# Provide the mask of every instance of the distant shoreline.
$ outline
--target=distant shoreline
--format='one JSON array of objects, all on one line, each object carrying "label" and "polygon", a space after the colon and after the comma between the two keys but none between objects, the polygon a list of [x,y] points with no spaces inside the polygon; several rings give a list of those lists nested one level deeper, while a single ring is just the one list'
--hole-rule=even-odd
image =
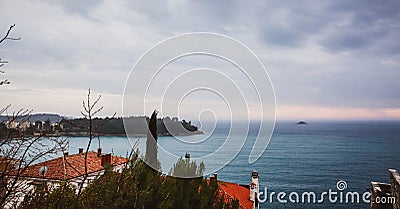
[{"label": "distant shoreline", "polygon": [[[71,133],[64,132],[60,132],[58,133],[48,134],[44,134],[44,136],[53,137],[89,137],[89,133],[85,132],[69,132]],[[148,135],[146,134],[100,134],[94,133],[93,136],[96,137],[105,137],[103,136],[110,137],[123,137],[127,136],[136,137],[144,137]],[[200,130],[198,130],[196,131],[184,133],[170,134],[158,134],[158,136],[187,136],[204,134],[204,132]]]},{"label": "distant shoreline", "polygon": [[[19,137],[23,135],[28,136],[41,136],[58,137],[62,136],[71,137],[89,137],[89,131],[91,128],[93,136],[111,136],[126,137],[127,135],[133,137],[146,137],[148,130],[149,117],[145,116],[139,116],[108,118],[92,118],[90,122],[87,118],[67,119],[55,114],[38,114],[34,115],[27,115],[12,117],[0,116],[0,138],[7,137]],[[157,128],[157,132],[159,136],[180,136],[200,134],[205,134],[201,131],[190,121],[180,120],[176,117],[169,117],[167,116],[163,118],[157,118],[156,124]]]}]

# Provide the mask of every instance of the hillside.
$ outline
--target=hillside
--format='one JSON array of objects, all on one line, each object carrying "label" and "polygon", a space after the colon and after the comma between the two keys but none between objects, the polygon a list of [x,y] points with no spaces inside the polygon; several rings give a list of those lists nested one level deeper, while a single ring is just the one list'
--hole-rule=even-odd
[{"label": "hillside", "polygon": [[[0,135],[4,135],[7,129],[16,129],[24,131],[25,134],[31,134],[44,133],[52,135],[79,136],[87,136],[89,128],[89,120],[82,118],[77,118],[71,119],[63,117],[57,114],[46,114],[36,114],[21,116],[14,118],[13,123],[8,124],[9,116],[0,116],[0,122],[2,125],[0,129]],[[97,135],[123,136],[127,135],[146,135],[147,131],[148,117],[142,116],[133,116],[125,118],[120,117],[114,118],[96,118],[92,119],[93,134]],[[175,117],[171,119],[170,117],[166,117],[157,119],[157,129],[158,135],[188,135],[201,133],[196,126],[192,125],[190,121],[188,122],[184,120],[180,121]],[[25,124],[27,120],[28,124],[21,125],[22,120]],[[127,127],[128,132],[124,129]],[[39,121],[42,123],[37,123]]]},{"label": "hillside", "polygon": [[[92,121],[94,134],[99,135],[143,135],[147,134],[147,129],[148,117],[141,116],[139,117],[129,117],[124,119],[120,117],[118,118],[94,118]],[[194,133],[198,131],[198,128],[185,120],[180,121],[176,120],[173,120],[168,117],[157,119],[157,129],[158,135],[189,135]],[[80,118],[78,119],[72,119],[70,120],[64,119],[59,123],[60,128],[60,132],[64,135],[85,135],[88,129],[89,123],[88,119]],[[125,131],[125,126],[127,128]]]},{"label": "hillside", "polygon": [[[36,121],[43,121],[50,120],[51,124],[59,122],[63,117],[58,114],[44,113],[40,113],[38,114],[33,114],[20,116],[15,118],[14,121],[18,122],[22,120],[26,121],[27,120],[32,123],[33,123]],[[0,122],[5,122],[11,117],[9,116],[0,115]]]}]

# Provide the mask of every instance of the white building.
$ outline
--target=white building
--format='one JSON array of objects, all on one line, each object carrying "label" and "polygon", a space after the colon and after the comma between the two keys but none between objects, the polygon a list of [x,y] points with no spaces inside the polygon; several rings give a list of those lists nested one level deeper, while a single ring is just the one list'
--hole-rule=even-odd
[{"label": "white building", "polygon": [[[18,184],[19,191],[13,196],[12,200],[8,201],[6,208],[13,208],[21,202],[27,192],[37,189],[41,189],[52,190],[58,187],[61,183],[65,182],[70,185],[78,192],[85,175],[85,154],[81,147],[78,154],[69,155],[68,153],[64,153],[64,156],[29,166],[24,171],[20,176]],[[88,177],[83,184],[83,188],[87,187],[88,183],[98,178],[105,173],[104,165],[108,163],[112,164],[114,172],[121,172],[128,162],[127,158],[117,156],[113,156],[110,154],[102,154],[100,149],[96,152],[87,152],[87,160],[86,164]],[[9,180],[12,180],[12,175]],[[16,174],[17,170],[13,173]]]}]

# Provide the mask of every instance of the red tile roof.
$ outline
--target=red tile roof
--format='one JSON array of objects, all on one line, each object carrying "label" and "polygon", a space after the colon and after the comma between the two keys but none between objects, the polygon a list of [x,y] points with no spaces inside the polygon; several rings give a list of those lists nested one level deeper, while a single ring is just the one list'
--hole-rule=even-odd
[{"label": "red tile roof", "polygon": [[[43,178],[57,180],[66,180],[74,178],[81,176],[85,174],[85,153],[77,154],[64,156],[43,162],[27,167],[21,176],[26,177],[39,178]],[[91,173],[103,170],[104,168],[101,164],[102,156],[98,157],[96,152],[88,152],[87,159],[87,169],[88,173]],[[119,165],[128,162],[127,158],[116,156],[112,156],[111,160],[111,164],[115,165]],[[47,166],[48,170],[43,177],[39,172],[39,169],[43,166]]]},{"label": "red tile roof", "polygon": [[250,209],[253,207],[253,203],[250,199],[250,191],[249,189],[234,183],[226,182],[219,182],[219,186],[223,194],[224,194],[229,197],[224,197],[229,199],[227,200],[230,201],[236,198],[239,202],[241,208]]},{"label": "red tile roof", "polygon": [[20,161],[17,159],[12,158],[5,156],[0,156],[0,174],[5,172],[9,172],[13,170],[15,165],[18,165]]}]

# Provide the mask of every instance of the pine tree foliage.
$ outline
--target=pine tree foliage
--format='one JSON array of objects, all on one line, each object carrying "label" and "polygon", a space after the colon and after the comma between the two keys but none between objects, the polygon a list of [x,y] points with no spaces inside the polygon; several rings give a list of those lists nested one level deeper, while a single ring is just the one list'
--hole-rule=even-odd
[{"label": "pine tree foliage", "polygon": [[[106,166],[106,171],[104,175],[91,183],[83,192],[81,196],[77,196],[68,184],[63,184],[58,188],[50,192],[46,191],[37,191],[25,199],[21,208],[105,208],[160,208],[173,209],[177,208],[188,209],[204,208],[221,209],[240,208],[236,200],[230,203],[226,203],[223,196],[218,192],[218,183],[210,181],[202,177],[194,178],[179,178],[163,175],[157,171],[149,167],[138,155],[134,155],[127,167],[120,173],[113,172],[111,166]],[[175,165],[171,172],[179,171],[178,167],[189,172],[200,172],[204,171],[204,165],[198,165],[188,159],[179,159]]]}]

